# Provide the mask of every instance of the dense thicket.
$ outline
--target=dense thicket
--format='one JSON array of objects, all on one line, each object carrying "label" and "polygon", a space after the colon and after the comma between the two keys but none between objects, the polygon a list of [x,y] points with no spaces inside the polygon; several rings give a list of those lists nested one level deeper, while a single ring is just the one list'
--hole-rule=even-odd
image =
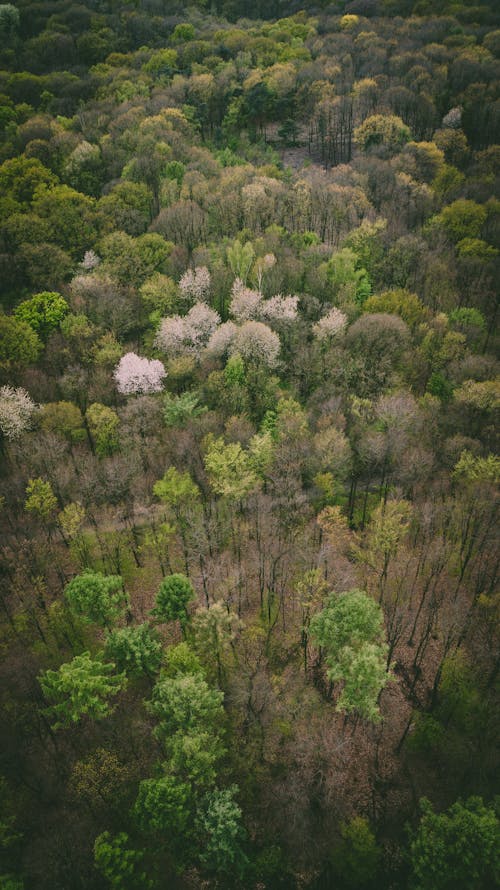
[{"label": "dense thicket", "polygon": [[4,890],[84,890],[148,888],[394,888],[400,890],[488,890],[498,882],[499,820],[495,808],[498,723],[498,556],[497,539],[499,374],[497,348],[500,121],[499,77],[500,33],[495,4],[384,0],[305,4],[227,0],[210,4],[83,2],[22,3],[0,5],[0,560],[1,620],[0,887]]}]

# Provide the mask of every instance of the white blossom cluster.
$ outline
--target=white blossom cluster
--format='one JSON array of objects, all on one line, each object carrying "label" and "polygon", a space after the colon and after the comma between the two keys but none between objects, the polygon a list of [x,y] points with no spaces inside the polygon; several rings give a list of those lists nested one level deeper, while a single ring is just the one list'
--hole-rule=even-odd
[{"label": "white blossom cluster", "polygon": [[17,438],[30,427],[32,419],[36,406],[26,390],[22,388],[15,388],[8,386],[4,386],[0,388],[0,429],[4,436],[9,439],[13,439]]},{"label": "white blossom cluster", "polygon": [[184,317],[178,315],[169,317],[163,319],[155,339],[155,346],[163,352],[171,356],[176,356],[184,354],[190,354],[199,355],[200,351],[206,346],[211,336],[220,323],[220,316],[204,302],[197,302]]},{"label": "white blossom cluster", "polygon": [[101,261],[99,256],[92,250],[89,250],[85,252],[82,262],[80,263],[80,267],[86,272],[90,272],[94,270],[99,265]]},{"label": "white blossom cluster", "polygon": [[130,351],[122,357],[115,369],[113,374],[119,392],[123,394],[132,394],[136,393],[147,394],[161,391],[166,373],[163,363],[157,359],[149,360]]},{"label": "white blossom cluster", "polygon": [[297,318],[298,308],[298,296],[294,296],[278,294],[265,301],[261,304],[260,313],[260,317],[266,319],[273,321],[293,321]]},{"label": "white blossom cluster", "polygon": [[263,300],[263,295],[258,291],[253,290],[247,287],[240,278],[236,278],[233,284],[231,294],[231,301],[229,311],[232,317],[237,321],[242,322],[258,318]]},{"label": "white blossom cluster", "polygon": [[327,340],[332,338],[343,332],[347,325],[347,316],[336,307],[332,309],[313,326],[313,332],[316,337],[321,340]]},{"label": "white blossom cluster", "polygon": [[188,269],[180,279],[179,286],[183,296],[191,302],[203,302],[207,300],[209,295],[211,280],[210,272],[207,267],[201,266],[194,269]]}]

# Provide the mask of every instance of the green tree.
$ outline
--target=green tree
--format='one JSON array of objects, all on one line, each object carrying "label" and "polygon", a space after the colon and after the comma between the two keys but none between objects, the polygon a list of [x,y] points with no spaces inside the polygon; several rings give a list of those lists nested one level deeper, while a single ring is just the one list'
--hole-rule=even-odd
[{"label": "green tree", "polygon": [[119,447],[119,433],[118,433],[120,422],[118,415],[114,410],[97,402],[90,405],[86,412],[86,417],[90,433],[94,441],[96,453],[100,456],[108,456],[114,453]]},{"label": "green tree", "polygon": [[255,253],[251,242],[242,243],[236,239],[227,249],[227,259],[231,270],[235,276],[239,278],[245,283],[247,279],[255,257]]},{"label": "green tree", "polygon": [[72,610],[88,622],[95,623],[108,628],[123,615],[128,603],[128,598],[123,587],[123,579],[118,575],[106,576],[99,572],[88,571],[74,577],[66,587],[64,593]]},{"label": "green tree", "polygon": [[134,808],[135,815],[142,830],[160,836],[164,844],[168,845],[174,841],[179,841],[187,831],[192,817],[193,801],[192,791],[189,785],[174,776],[164,776],[157,779],[145,779],[140,784],[137,798]]},{"label": "green tree", "polygon": [[112,713],[113,709],[108,700],[112,696],[117,695],[126,685],[125,674],[113,675],[115,664],[105,663],[97,658],[92,658],[90,652],[87,651],[60,666],[58,670],[48,670],[38,677],[45,697],[51,704],[44,712],[52,722],[52,729],[66,728],[76,723],[85,715],[95,719],[101,719]]},{"label": "green tree", "polygon": [[236,500],[243,498],[258,486],[259,482],[258,477],[253,468],[250,455],[243,450],[239,442],[226,444],[222,437],[216,439],[212,437],[209,441],[204,460],[209,477],[210,483],[215,493]]},{"label": "green tree", "polygon": [[58,292],[44,292],[36,294],[28,300],[21,302],[16,308],[14,314],[16,318],[27,323],[44,341],[49,334],[59,326],[64,317],[69,312],[69,307],[65,299]]},{"label": "green tree", "polygon": [[362,124],[354,130],[354,140],[364,152],[374,146],[383,146],[394,152],[399,149],[411,139],[411,132],[408,126],[397,115],[389,115],[375,114],[365,119]]},{"label": "green tree", "polygon": [[413,872],[411,886],[415,890],[488,890],[498,885],[500,874],[500,822],[493,808],[487,807],[480,797],[472,797],[463,803],[459,801],[453,804],[447,812],[436,814],[428,800],[421,800],[422,817],[411,845],[411,861]]},{"label": "green tree", "polygon": [[159,721],[154,733],[161,741],[170,739],[173,734],[178,733],[185,734],[202,731],[219,734],[224,716],[222,704],[223,694],[220,690],[210,688],[202,674],[191,674],[179,675],[172,677],[162,676],[155,685],[149,709]]},{"label": "green tree", "polygon": [[241,822],[242,811],[234,799],[238,790],[236,786],[224,789],[215,789],[208,794],[197,812],[197,826],[199,837],[200,861],[209,870],[219,874],[228,874],[235,873],[241,876],[247,860],[240,845],[245,836]]},{"label": "green tree", "polygon": [[166,472],[161,480],[157,481],[153,487],[153,493],[166,504],[174,509],[174,511],[182,505],[197,500],[201,494],[198,487],[193,481],[189,473],[181,473],[174,467],[170,467]]},{"label": "green tree", "polygon": [[158,671],[161,663],[163,649],[159,637],[147,623],[115,629],[108,635],[105,648],[105,653],[117,666],[119,670],[124,670],[130,677],[138,677],[144,674],[150,677]]},{"label": "green tree", "polygon": [[427,227],[431,233],[434,227],[439,226],[454,243],[460,242],[464,239],[479,238],[487,217],[487,209],[483,206],[472,200],[460,198],[446,206],[440,213],[429,220]]},{"label": "green tree", "polygon": [[54,494],[50,482],[39,478],[29,480],[26,490],[25,510],[38,516],[46,522],[54,513],[58,505],[57,499]]},{"label": "green tree", "polygon": [[83,426],[83,420],[81,412],[79,408],[71,402],[64,401],[43,404],[40,415],[40,424],[42,429],[64,437],[73,443],[81,441],[85,439],[85,430]]},{"label": "green tree", "polygon": [[123,832],[113,836],[109,831],[105,831],[96,838],[94,845],[94,860],[96,868],[108,882],[113,890],[148,890],[155,885],[143,868],[144,852],[133,849],[129,846],[129,836]]},{"label": "green tree", "polygon": [[14,317],[0,314],[0,370],[4,375],[15,373],[36,362],[43,347],[39,337],[29,324]]},{"label": "green tree", "polygon": [[388,650],[383,627],[383,615],[380,605],[362,590],[355,589],[340,595],[332,594],[323,610],[311,618],[309,632],[312,640],[324,650],[328,677],[333,682],[343,681],[344,684],[337,703],[337,710],[349,713],[355,711],[365,718],[376,722],[380,720],[378,701],[380,693],[390,679],[386,664]]},{"label": "green tree", "polygon": [[180,573],[175,573],[164,578],[160,585],[156,600],[156,606],[151,612],[160,622],[179,620],[184,628],[188,618],[187,607],[189,603],[195,599],[195,593],[192,585],[188,577]]},{"label": "green tree", "polygon": [[381,857],[381,851],[376,842],[375,837],[367,820],[362,817],[354,817],[350,822],[341,824],[340,829],[342,840],[335,850],[332,865],[332,870],[341,887],[354,889],[368,888],[376,885],[377,875]]}]

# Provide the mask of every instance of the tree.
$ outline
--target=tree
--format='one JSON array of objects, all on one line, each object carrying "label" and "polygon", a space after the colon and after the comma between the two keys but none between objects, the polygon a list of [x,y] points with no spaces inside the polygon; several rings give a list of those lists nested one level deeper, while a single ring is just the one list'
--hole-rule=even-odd
[{"label": "tree", "polygon": [[266,325],[257,321],[246,321],[238,328],[228,350],[233,355],[239,354],[249,365],[262,365],[266,368],[273,368],[277,366],[280,349],[280,337]]},{"label": "tree", "polygon": [[186,623],[188,619],[187,606],[195,597],[195,593],[189,578],[180,573],[176,573],[164,578],[160,585],[156,600],[156,606],[151,612],[159,621],[173,621],[178,619],[183,627]]},{"label": "tree", "polygon": [[449,238],[455,243],[470,238],[479,238],[487,217],[487,211],[485,207],[472,200],[461,198],[446,206],[438,215],[431,218],[427,225],[431,233],[435,226],[441,227]]},{"label": "tree", "polygon": [[335,850],[332,863],[334,873],[343,888],[367,888],[376,884],[376,878],[381,856],[381,851],[376,842],[375,837],[367,820],[362,817],[354,817],[350,822],[341,824],[340,829],[342,840]]},{"label": "tree", "polygon": [[166,372],[162,362],[156,359],[150,360],[140,357],[131,351],[121,358],[113,373],[119,392],[123,394],[152,393],[161,391]]},{"label": "tree", "polygon": [[242,243],[236,239],[227,249],[227,259],[232,272],[238,278],[245,284],[255,257],[255,253],[251,242]]},{"label": "tree", "polygon": [[31,299],[21,302],[15,309],[15,317],[27,323],[44,341],[49,334],[59,326],[62,320],[69,310],[67,302],[58,292],[42,292],[34,295]]},{"label": "tree", "polygon": [[29,324],[14,317],[0,314],[0,372],[7,374],[15,373],[29,365],[36,362],[43,348],[39,337]]},{"label": "tree", "polygon": [[8,439],[16,439],[31,427],[31,422],[36,408],[35,404],[25,389],[21,388],[15,388],[8,386],[4,386],[0,388],[0,432]]},{"label": "tree", "polygon": [[159,721],[154,733],[161,741],[168,740],[176,733],[184,734],[203,731],[219,734],[224,716],[222,704],[224,695],[220,690],[211,688],[200,673],[193,674],[177,675],[173,677],[161,676],[154,688],[149,710]]},{"label": "tree", "polygon": [[148,779],[141,781],[136,802],[134,808],[135,815],[140,826],[143,831],[157,835],[166,846],[182,844],[183,836],[187,831],[192,817],[193,803],[193,797],[190,785],[173,776],[164,776],[157,779]]},{"label": "tree", "polygon": [[42,406],[40,414],[40,426],[45,430],[62,436],[73,443],[81,441],[85,438],[85,430],[83,426],[83,420],[81,412],[79,408],[71,402],[65,401],[47,403]]},{"label": "tree", "polygon": [[191,391],[188,391],[176,396],[166,392],[163,403],[163,415],[165,423],[167,427],[180,427],[185,426],[188,421],[203,414],[207,410],[206,406],[200,405],[200,396],[195,392]]},{"label": "tree", "polygon": [[414,890],[486,890],[497,885],[500,865],[499,855],[500,847],[500,822],[494,809],[485,805],[480,797],[472,797],[463,803],[459,801],[453,804],[447,812],[436,814],[428,800],[422,799],[420,804],[422,813],[419,825],[411,845],[411,860],[413,872],[411,885]]},{"label": "tree", "polygon": [[97,837],[94,843],[94,860],[96,868],[109,883],[114,890],[150,890],[154,884],[142,867],[144,856],[142,851],[129,848],[129,836],[123,832],[113,836],[109,831],[105,831]]},{"label": "tree", "polygon": [[145,674],[150,677],[159,670],[163,651],[161,642],[157,634],[146,622],[142,624],[115,629],[108,635],[105,648],[106,656],[112,659],[120,670],[124,670],[129,676],[136,677]]},{"label": "tree", "polygon": [[396,152],[403,145],[411,139],[411,132],[408,126],[397,115],[388,115],[376,114],[366,118],[364,122],[354,130],[354,140],[365,152],[373,146],[381,146],[385,147],[392,152]]},{"label": "tree", "polygon": [[257,487],[259,480],[253,468],[249,454],[244,452],[239,442],[225,444],[223,438],[213,439],[208,444],[204,460],[209,477],[210,483],[215,493],[236,500],[244,497]]},{"label": "tree", "polygon": [[237,873],[241,877],[246,861],[241,845],[244,835],[241,820],[242,811],[234,799],[238,790],[236,786],[224,789],[215,789],[207,795],[198,811],[196,823],[199,834],[200,861],[209,870],[219,874],[228,874]]},{"label": "tree", "polygon": [[105,663],[97,658],[93,658],[88,651],[74,657],[70,662],[62,664],[57,671],[49,670],[39,676],[39,681],[46,699],[52,703],[44,712],[52,722],[52,729],[66,728],[76,723],[85,715],[95,719],[101,719],[112,713],[113,709],[108,700],[112,696],[116,696],[126,685],[125,674],[113,675],[115,664]]},{"label": "tree", "polygon": [[197,500],[200,496],[200,491],[188,472],[184,473],[179,472],[175,467],[170,467],[165,473],[163,477],[154,484],[153,489],[154,494],[166,504],[174,509],[174,513],[181,505]]},{"label": "tree", "polygon": [[312,617],[309,630],[312,640],[324,650],[327,667],[327,675],[332,682],[345,681],[337,703],[337,710],[349,712],[356,711],[365,718],[376,722],[380,720],[378,701],[380,693],[390,679],[386,664],[388,647],[384,635],[382,610],[378,604],[363,591],[355,589],[340,595],[332,594],[324,609]]},{"label": "tree", "polygon": [[119,436],[118,432],[120,424],[119,418],[114,410],[97,402],[90,405],[86,412],[86,417],[90,433],[94,441],[96,453],[100,456],[108,456],[114,453],[119,447]]},{"label": "tree", "polygon": [[86,571],[72,579],[65,588],[65,596],[72,610],[90,623],[95,623],[108,628],[123,615],[128,603],[128,598],[123,587],[123,580],[119,575],[106,576],[99,572]]},{"label": "tree", "polygon": [[25,511],[39,516],[42,520],[47,521],[54,513],[57,507],[58,503],[51,486],[50,482],[39,478],[29,480],[26,490]]}]

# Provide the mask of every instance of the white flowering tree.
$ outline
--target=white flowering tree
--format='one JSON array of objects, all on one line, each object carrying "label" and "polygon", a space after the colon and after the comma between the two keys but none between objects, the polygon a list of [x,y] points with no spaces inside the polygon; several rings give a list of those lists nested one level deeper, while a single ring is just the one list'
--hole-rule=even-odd
[{"label": "white flowering tree", "polygon": [[257,321],[246,321],[237,330],[230,347],[230,353],[234,355],[239,354],[244,361],[265,365],[270,369],[277,365],[280,348],[280,341],[279,336],[266,325]]},{"label": "white flowering tree", "polygon": [[207,267],[201,266],[194,269],[189,269],[184,273],[179,282],[179,288],[184,298],[189,302],[203,302],[207,301],[210,292],[211,278],[210,273]]},{"label": "white flowering tree", "polygon": [[342,311],[334,307],[313,326],[313,333],[319,340],[324,342],[330,340],[344,332],[347,325],[347,317]]},{"label": "white flowering tree", "polygon": [[296,320],[298,312],[298,296],[294,296],[277,294],[261,304],[260,311],[260,317],[265,320],[277,322],[291,322]]},{"label": "white flowering tree", "polygon": [[22,388],[15,388],[8,386],[4,386],[0,388],[0,430],[4,437],[11,440],[18,438],[24,432],[30,428],[33,416],[36,406],[26,390]]},{"label": "white flowering tree", "polygon": [[240,278],[236,278],[233,284],[231,294],[231,300],[229,308],[230,315],[238,322],[242,322],[254,319],[255,321],[260,316],[263,297],[260,292],[247,287]]},{"label": "white flowering tree", "polygon": [[138,393],[147,394],[161,391],[166,373],[163,363],[155,359],[151,360],[141,357],[131,351],[123,356],[114,371],[114,377],[119,392],[126,395]]},{"label": "white flowering tree", "polygon": [[220,323],[220,317],[217,312],[209,307],[206,303],[197,302],[190,310],[186,316],[182,317],[177,315],[163,319],[155,340],[156,347],[167,354],[174,356],[189,354],[197,356],[207,344]]},{"label": "white flowering tree", "polygon": [[230,351],[233,340],[238,330],[237,325],[231,321],[227,321],[215,329],[210,338],[207,344],[206,351],[209,356],[219,358],[227,357]]}]

